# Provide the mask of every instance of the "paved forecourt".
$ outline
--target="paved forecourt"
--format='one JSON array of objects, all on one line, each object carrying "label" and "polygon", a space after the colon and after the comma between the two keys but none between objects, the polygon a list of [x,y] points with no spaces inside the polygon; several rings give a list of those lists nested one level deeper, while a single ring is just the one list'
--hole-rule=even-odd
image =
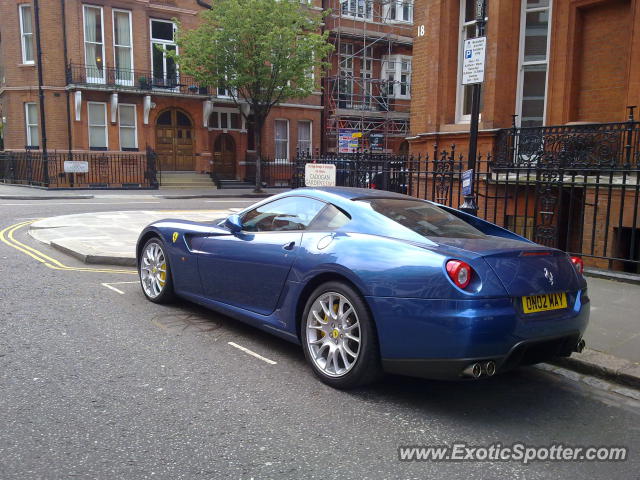
[{"label": "paved forecourt", "polygon": [[78,214],[53,217],[30,223],[29,234],[37,240],[73,256],[87,263],[136,266],[135,248],[138,237],[144,227],[153,222],[167,218],[177,218],[194,221],[207,222],[225,217],[240,208],[232,209],[202,210],[168,210],[122,211]]}]

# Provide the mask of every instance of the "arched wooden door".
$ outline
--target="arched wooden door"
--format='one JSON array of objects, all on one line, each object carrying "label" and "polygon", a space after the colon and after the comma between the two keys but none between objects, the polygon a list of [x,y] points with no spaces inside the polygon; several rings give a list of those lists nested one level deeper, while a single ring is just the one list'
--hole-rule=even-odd
[{"label": "arched wooden door", "polygon": [[214,173],[221,179],[235,179],[236,173],[236,159],[235,142],[232,136],[228,134],[221,134],[215,140],[213,149],[214,155]]},{"label": "arched wooden door", "polygon": [[156,151],[162,171],[191,171],[195,169],[194,152],[194,132],[191,120],[185,113],[177,109],[170,109],[161,113],[158,117],[156,123]]}]

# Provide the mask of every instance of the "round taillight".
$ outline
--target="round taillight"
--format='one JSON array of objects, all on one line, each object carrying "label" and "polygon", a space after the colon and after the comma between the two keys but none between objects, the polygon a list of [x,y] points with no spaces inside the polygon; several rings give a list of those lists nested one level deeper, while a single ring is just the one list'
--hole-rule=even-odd
[{"label": "round taillight", "polygon": [[584,262],[581,257],[575,256],[571,256],[570,259],[575,268],[578,273],[583,274],[584,270]]},{"label": "round taillight", "polygon": [[473,269],[465,262],[458,260],[449,260],[446,264],[446,269],[447,273],[453,282],[456,286],[462,289],[466,288],[469,284],[472,278],[473,273]]}]

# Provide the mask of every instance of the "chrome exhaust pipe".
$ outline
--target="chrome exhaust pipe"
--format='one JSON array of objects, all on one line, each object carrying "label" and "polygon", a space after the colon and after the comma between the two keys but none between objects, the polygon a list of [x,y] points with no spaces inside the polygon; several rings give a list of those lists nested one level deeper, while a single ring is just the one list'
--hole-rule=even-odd
[{"label": "chrome exhaust pipe", "polygon": [[580,339],[580,340],[575,347],[574,351],[578,353],[581,353],[584,349],[586,344],[584,340],[585,339]]},{"label": "chrome exhaust pipe", "polygon": [[466,367],[463,371],[463,375],[468,376],[474,378],[479,378],[482,374],[482,366],[478,363],[473,363]]},{"label": "chrome exhaust pipe", "polygon": [[493,376],[496,372],[496,365],[494,361],[489,361],[485,363],[484,367],[485,373],[489,376]]}]

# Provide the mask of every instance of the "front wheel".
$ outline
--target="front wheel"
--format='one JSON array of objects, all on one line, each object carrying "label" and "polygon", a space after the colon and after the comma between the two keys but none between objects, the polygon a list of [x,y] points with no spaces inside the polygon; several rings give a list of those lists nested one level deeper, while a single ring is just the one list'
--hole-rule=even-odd
[{"label": "front wheel", "polygon": [[325,383],[335,388],[347,389],[362,386],[373,382],[379,377],[381,370],[378,343],[374,324],[362,297],[348,285],[341,282],[328,282],[317,288],[308,299],[302,319],[302,338],[305,356],[317,376]]},{"label": "front wheel", "polygon": [[138,266],[138,271],[142,289],[146,297],[151,301],[155,303],[167,303],[174,299],[174,292],[169,261],[162,242],[159,238],[155,237],[147,241],[142,250]]}]

